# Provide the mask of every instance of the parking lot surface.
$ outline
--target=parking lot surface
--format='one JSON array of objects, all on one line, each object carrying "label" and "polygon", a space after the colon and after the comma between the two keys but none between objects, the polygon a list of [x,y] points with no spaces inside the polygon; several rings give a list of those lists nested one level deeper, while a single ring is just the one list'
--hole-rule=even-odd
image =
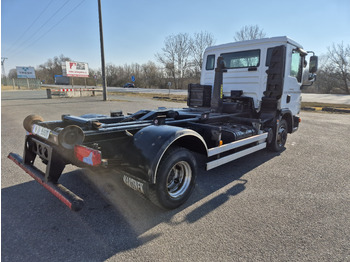
[{"label": "parking lot surface", "polygon": [[2,92],[1,115],[1,197],[2,261],[302,261],[350,261],[350,119],[349,115],[301,112],[302,121],[298,132],[288,136],[286,150],[280,153],[274,153],[264,150],[207,172],[202,167],[197,178],[196,188],[187,203],[176,210],[166,211],[160,209],[121,183],[119,174],[115,172],[96,173],[67,166],[60,182],[85,200],[85,207],[79,212],[71,211],[6,157],[10,151],[22,154],[25,133],[22,124],[23,118],[32,113],[41,115],[45,120],[59,120],[62,114],[81,115],[87,113],[107,114],[111,111],[121,109],[124,113],[160,107],[184,107],[185,104],[157,101],[140,97],[116,96],[110,97],[111,101],[103,102],[100,97],[68,98],[48,100],[44,91]]}]

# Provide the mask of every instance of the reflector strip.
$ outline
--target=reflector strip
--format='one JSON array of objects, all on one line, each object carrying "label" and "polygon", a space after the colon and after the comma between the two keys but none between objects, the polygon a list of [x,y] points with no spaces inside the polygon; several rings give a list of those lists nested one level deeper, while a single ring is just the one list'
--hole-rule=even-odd
[{"label": "reflector strip", "polygon": [[84,146],[78,145],[77,144],[74,148],[74,152],[77,159],[82,162],[91,166],[97,166],[101,164],[101,152],[98,150],[92,149]]},{"label": "reflector strip", "polygon": [[96,91],[98,92],[103,90],[99,89],[91,89],[85,88],[87,89],[78,88],[74,88],[76,89],[51,89],[52,92],[76,92],[80,91],[78,92],[83,91]]}]

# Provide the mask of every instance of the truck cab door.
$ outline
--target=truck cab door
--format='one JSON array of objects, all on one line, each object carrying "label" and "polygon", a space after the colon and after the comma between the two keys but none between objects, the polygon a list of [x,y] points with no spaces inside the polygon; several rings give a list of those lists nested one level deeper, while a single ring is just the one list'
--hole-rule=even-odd
[{"label": "truck cab door", "polygon": [[297,115],[300,111],[301,101],[301,90],[303,74],[304,63],[306,54],[306,52],[299,48],[295,48],[293,45],[287,45],[286,67],[285,74],[284,82],[285,80],[283,92],[281,100],[281,109],[289,109],[293,115]]}]

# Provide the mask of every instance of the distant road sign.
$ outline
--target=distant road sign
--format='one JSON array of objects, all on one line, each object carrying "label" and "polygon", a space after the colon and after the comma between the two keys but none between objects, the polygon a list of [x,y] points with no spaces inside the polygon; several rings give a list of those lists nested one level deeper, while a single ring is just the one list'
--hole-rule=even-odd
[{"label": "distant road sign", "polygon": [[16,65],[17,77],[18,78],[34,78],[34,79],[36,78],[35,73],[34,67],[17,66]]},{"label": "distant road sign", "polygon": [[76,62],[66,61],[62,66],[63,75],[67,76],[68,77],[89,77],[89,72],[88,63],[80,62]]},{"label": "distant road sign", "polygon": [[132,76],[131,78],[132,82],[135,82],[135,76]]}]

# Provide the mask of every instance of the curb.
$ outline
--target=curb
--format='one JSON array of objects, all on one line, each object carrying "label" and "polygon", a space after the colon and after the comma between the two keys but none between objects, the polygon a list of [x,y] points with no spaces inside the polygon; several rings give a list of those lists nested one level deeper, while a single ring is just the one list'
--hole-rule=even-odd
[{"label": "curb", "polygon": [[306,111],[316,111],[316,108],[312,107],[302,107],[301,110]]},{"label": "curb", "polygon": [[330,112],[345,113],[350,113],[350,109],[341,109],[328,107],[324,107],[323,109],[322,107],[322,111]]},{"label": "curb", "polygon": [[341,113],[346,113],[350,114],[350,109],[341,109],[330,107],[322,107],[324,108],[318,107],[302,107],[301,110],[306,111],[320,111],[324,112]]}]

